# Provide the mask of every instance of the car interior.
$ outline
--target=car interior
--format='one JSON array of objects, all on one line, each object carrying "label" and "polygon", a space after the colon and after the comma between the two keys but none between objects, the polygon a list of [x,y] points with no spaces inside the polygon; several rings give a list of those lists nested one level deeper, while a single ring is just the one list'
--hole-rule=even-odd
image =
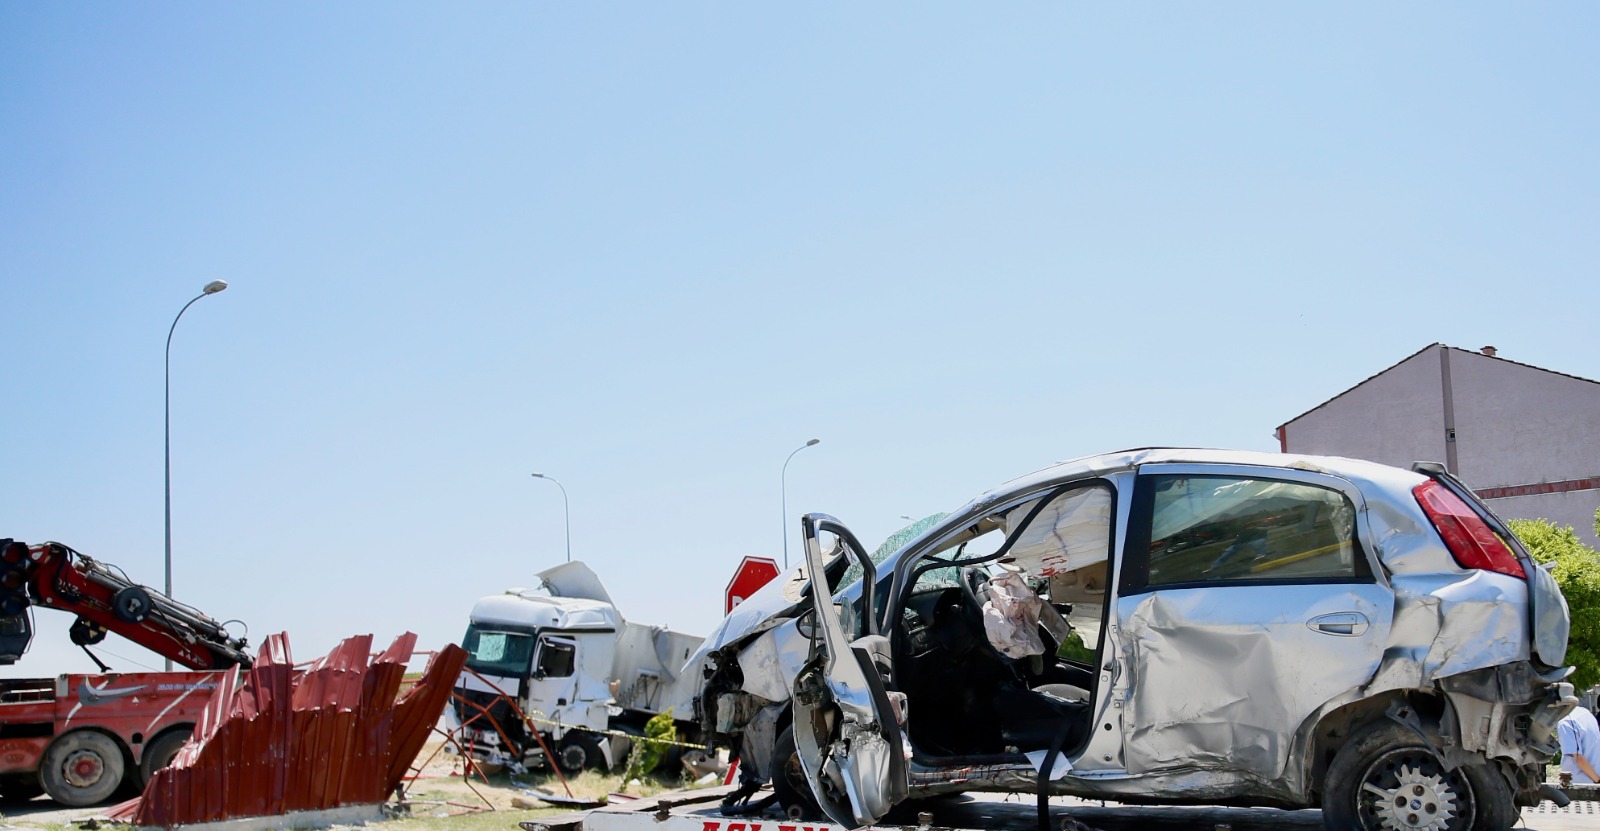
[{"label": "car interior", "polygon": [[908,731],[915,757],[940,763],[1018,763],[1018,754],[1057,748],[1072,752],[1088,738],[1094,659],[1105,595],[1109,545],[1109,488],[1060,489],[988,516],[936,546],[911,568],[900,603],[897,624],[890,634],[895,655],[894,680],[909,701]]}]

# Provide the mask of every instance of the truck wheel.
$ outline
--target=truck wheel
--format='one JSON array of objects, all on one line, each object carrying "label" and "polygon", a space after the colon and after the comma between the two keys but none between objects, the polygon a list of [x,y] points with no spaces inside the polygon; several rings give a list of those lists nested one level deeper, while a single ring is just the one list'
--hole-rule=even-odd
[{"label": "truck wheel", "polygon": [[793,821],[819,820],[823,818],[822,812],[816,803],[796,749],[793,728],[791,724],[781,732],[775,741],[772,760],[770,766],[773,791],[787,816]]},{"label": "truck wheel", "polygon": [[591,768],[604,768],[605,760],[598,743],[590,733],[579,731],[568,732],[555,749],[555,763],[563,772],[576,773]]},{"label": "truck wheel", "polygon": [[89,730],[79,730],[60,737],[45,752],[41,769],[41,779],[45,792],[58,803],[71,807],[86,807],[103,801],[112,795],[122,783],[125,770],[125,759],[115,741],[103,734]]},{"label": "truck wheel", "polygon": [[1510,788],[1489,765],[1467,765],[1447,772],[1440,761],[1413,732],[1388,720],[1373,724],[1347,742],[1338,752],[1324,779],[1324,826],[1331,831],[1383,831],[1387,829],[1416,829],[1420,831],[1505,831],[1518,817]]},{"label": "truck wheel", "polygon": [[141,788],[148,786],[155,773],[169,765],[177,753],[190,739],[191,728],[181,728],[164,733],[145,746],[140,765],[140,780]]}]

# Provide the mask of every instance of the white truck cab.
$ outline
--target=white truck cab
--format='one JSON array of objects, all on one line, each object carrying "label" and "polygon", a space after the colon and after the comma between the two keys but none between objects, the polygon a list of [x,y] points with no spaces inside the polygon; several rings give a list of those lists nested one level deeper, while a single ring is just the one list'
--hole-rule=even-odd
[{"label": "white truck cab", "polygon": [[[562,769],[613,768],[626,757],[629,734],[637,735],[650,717],[670,709],[685,728],[692,728],[692,698],[698,673],[681,685],[683,664],[704,639],[659,627],[629,623],[621,616],[595,574],[583,562],[570,562],[539,573],[541,589],[514,588],[476,601],[462,645],[470,656],[455,689],[462,699],[455,706],[468,752],[485,764],[524,766],[542,762],[547,748]],[[526,722],[504,701],[514,699]]]}]

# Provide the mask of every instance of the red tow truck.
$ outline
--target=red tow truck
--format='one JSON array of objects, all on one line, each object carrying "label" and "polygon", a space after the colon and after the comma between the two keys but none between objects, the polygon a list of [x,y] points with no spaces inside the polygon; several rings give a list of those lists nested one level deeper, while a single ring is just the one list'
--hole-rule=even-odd
[{"label": "red tow truck", "polygon": [[[79,807],[106,801],[126,785],[140,789],[184,744],[224,670],[253,663],[244,639],[231,636],[222,623],[147,587],[132,582],[119,568],[96,560],[54,541],[35,545],[0,538],[0,665],[12,665],[26,652],[33,635],[31,607],[53,608],[77,615],[68,634],[103,671],[98,674],[64,674],[54,678],[0,680],[0,800],[27,800],[44,793],[63,805]],[[114,632],[192,671],[115,673],[88,649]]]}]

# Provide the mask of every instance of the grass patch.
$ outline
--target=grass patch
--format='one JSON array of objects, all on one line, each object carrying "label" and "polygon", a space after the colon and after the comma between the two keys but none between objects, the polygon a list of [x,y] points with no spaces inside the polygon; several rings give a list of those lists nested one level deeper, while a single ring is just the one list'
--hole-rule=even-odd
[{"label": "grass patch", "polygon": [[[565,806],[552,806],[529,809],[509,807],[512,798],[538,799],[527,791],[543,791],[563,796],[567,793],[561,781],[551,770],[541,768],[522,775],[500,773],[488,776],[488,784],[476,777],[471,781],[477,792],[498,806],[498,810],[463,813],[462,805],[482,805],[482,800],[458,778],[421,780],[413,784],[408,793],[412,814],[383,822],[383,831],[516,831],[518,822],[562,814],[581,809]],[[694,786],[686,776],[665,771],[640,778],[636,784],[627,785],[620,774],[588,771],[565,778],[575,798],[591,800],[602,799],[615,792],[641,798]]]}]

